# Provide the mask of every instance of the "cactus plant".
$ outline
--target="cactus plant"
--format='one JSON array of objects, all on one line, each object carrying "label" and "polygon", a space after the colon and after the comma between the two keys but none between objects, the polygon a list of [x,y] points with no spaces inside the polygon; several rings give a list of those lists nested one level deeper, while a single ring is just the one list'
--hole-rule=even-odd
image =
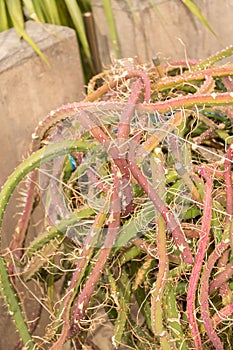
[{"label": "cactus plant", "polygon": [[[32,155],[15,170],[4,185],[0,194],[0,225],[12,191],[28,173],[28,187],[25,207],[15,229],[9,249],[3,252],[0,261],[1,293],[18,330],[22,342],[16,346],[31,349],[61,349],[65,342],[70,342],[70,348],[77,349],[90,342],[90,331],[102,323],[101,310],[112,326],[111,341],[114,348],[145,349],[218,349],[229,348],[232,335],[232,244],[233,186],[232,181],[233,119],[232,108],[233,102],[232,65],[214,66],[220,58],[232,54],[232,47],[205,60],[188,65],[182,62],[159,67],[130,60],[125,68],[124,63],[93,78],[89,86],[89,92],[84,101],[63,106],[51,112],[39,125],[33,134]],[[40,286],[42,306],[49,310],[51,320],[42,339],[34,336],[23,307],[23,299],[16,286],[21,280],[26,286],[29,280]],[[44,207],[44,226],[41,233],[31,241],[26,240],[30,217],[38,202],[38,195]],[[94,88],[101,82],[102,86]]]}]

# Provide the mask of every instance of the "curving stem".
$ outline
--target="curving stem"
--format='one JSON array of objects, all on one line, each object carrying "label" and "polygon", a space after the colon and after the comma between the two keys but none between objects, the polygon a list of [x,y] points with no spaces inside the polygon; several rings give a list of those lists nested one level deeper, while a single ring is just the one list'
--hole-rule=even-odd
[{"label": "curving stem", "polygon": [[194,343],[195,350],[201,350],[203,349],[200,335],[195,315],[195,305],[196,293],[200,275],[202,266],[206,252],[206,250],[209,240],[210,227],[211,223],[212,213],[212,194],[213,180],[211,176],[206,172],[202,171],[202,175],[206,178],[206,182],[204,192],[204,196],[203,205],[204,203],[203,218],[202,225],[200,233],[200,238],[198,246],[197,254],[196,254],[193,268],[191,274],[188,287],[187,300],[187,313],[191,331]]}]

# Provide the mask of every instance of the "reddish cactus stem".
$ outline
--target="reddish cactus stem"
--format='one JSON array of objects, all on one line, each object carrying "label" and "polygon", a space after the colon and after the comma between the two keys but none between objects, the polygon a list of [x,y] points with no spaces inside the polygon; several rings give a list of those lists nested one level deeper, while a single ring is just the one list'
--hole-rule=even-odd
[{"label": "reddish cactus stem", "polygon": [[211,93],[214,90],[215,82],[212,76],[205,75],[205,80],[197,91],[196,93],[201,94]]},{"label": "reddish cactus stem", "polygon": [[229,222],[230,218],[230,216],[233,216],[233,193],[232,174],[231,167],[232,163],[233,143],[233,141],[227,151],[225,158],[224,164],[224,168],[225,172],[224,173],[224,177],[226,189],[226,211],[229,216],[227,214],[226,218],[226,222]]},{"label": "reddish cactus stem", "polygon": [[[40,144],[46,133],[51,127],[60,121],[76,115],[81,109],[88,109],[89,111],[98,109],[102,109],[106,111],[114,109],[115,110],[119,109],[120,110],[126,106],[126,103],[110,102],[99,102],[95,103],[81,102],[79,103],[75,102],[68,104],[64,105],[55,110],[50,112],[44,119],[44,120],[40,122],[33,135],[32,151],[35,151],[40,148]],[[212,105],[229,104],[233,104],[233,97],[231,92],[225,92],[227,93],[214,94],[208,94],[198,95],[184,96],[176,98],[166,101],[154,103],[149,104],[146,98],[144,104],[138,104],[136,108],[143,111],[157,111],[163,113],[171,111],[171,109],[177,109],[183,106],[188,108],[197,105],[201,105],[210,103]]]},{"label": "reddish cactus stem", "polygon": [[195,304],[196,292],[200,275],[201,270],[209,239],[209,235],[212,215],[212,194],[213,180],[207,173],[203,173],[206,179],[206,181],[203,205],[204,204],[203,218],[202,225],[200,233],[200,237],[197,254],[196,253],[194,264],[190,278],[189,283],[187,297],[187,313],[190,325],[192,336],[194,341],[194,345],[196,350],[201,350],[203,349],[200,335],[195,315]]},{"label": "reddish cactus stem", "polygon": [[220,310],[214,314],[213,319],[212,317],[213,326],[216,327],[222,322],[227,321],[227,317],[228,319],[233,313],[233,304],[228,304]]},{"label": "reddish cactus stem", "polygon": [[224,271],[220,272],[215,279],[215,280],[210,283],[209,292],[210,294],[214,292],[217,289],[221,287],[223,283],[227,281],[232,277],[233,273],[233,261],[232,261],[226,265],[224,269]]},{"label": "reddish cactus stem", "polygon": [[[33,136],[34,140],[33,145],[33,151],[37,150],[40,146],[40,143],[44,136],[47,131],[54,125],[58,122],[70,117],[75,116],[80,109],[92,111],[97,109],[110,110],[122,110],[126,105],[126,103],[114,102],[100,102],[95,103],[83,102],[78,103],[76,102],[64,105],[55,110],[50,112],[46,117],[38,126]],[[228,105],[233,104],[233,96],[232,92],[227,92],[223,93],[213,94],[189,95],[175,98],[165,101],[153,103],[149,103],[145,100],[144,104],[138,103],[136,107],[137,110],[146,112],[147,111],[156,111],[161,113],[165,113],[171,111],[171,109],[178,109],[184,107],[203,106],[204,104],[219,105]]]},{"label": "reddish cactus stem", "polygon": [[203,165],[199,166],[197,165],[193,165],[194,172],[195,171],[199,172],[200,171],[204,168],[206,170],[204,171],[210,174],[210,175],[215,176],[220,178],[224,178],[224,171],[218,170],[214,168],[210,167],[209,168],[206,164],[205,166]]},{"label": "reddish cactus stem", "polygon": [[[220,295],[225,299],[228,297],[231,299],[232,292],[226,280],[226,281],[223,282],[219,288]],[[219,266],[220,270],[223,269],[225,273],[226,266],[229,258],[229,250],[226,250],[219,259],[218,264],[218,268]]]},{"label": "reddish cactus stem", "polygon": [[123,214],[126,215],[132,210],[132,189],[130,181],[130,173],[128,168],[126,159],[120,156],[118,148],[111,142],[111,140],[104,132],[101,128],[97,126],[97,121],[92,119],[92,115],[88,114],[83,110],[79,110],[79,119],[82,124],[86,129],[90,131],[91,134],[107,149],[109,154],[119,169],[121,173],[121,180],[123,189],[122,190],[122,198],[124,198],[125,203],[122,207]]},{"label": "reddish cactus stem", "polygon": [[164,69],[168,70],[181,67],[185,67],[186,68],[190,66],[194,66],[198,64],[200,62],[197,60],[192,59],[189,59],[185,60],[181,60],[169,62],[168,64],[164,65]]},{"label": "reddish cactus stem", "polygon": [[211,134],[216,130],[218,126],[216,126],[218,125],[214,126],[208,129],[199,136],[200,137],[195,138],[195,144],[198,145],[202,143],[206,138],[210,137]]},{"label": "reddish cactus stem", "polygon": [[78,103],[74,102],[76,103],[71,103],[64,105],[63,105],[55,110],[53,110],[41,121],[39,123],[35,130],[35,131],[32,135],[32,144],[31,149],[33,153],[41,147],[41,142],[50,128],[54,126],[55,124],[75,115],[79,109],[83,107],[84,108],[91,104],[85,103]]},{"label": "reddish cactus stem", "polygon": [[[50,128],[58,122],[63,120],[69,117],[75,116],[80,109],[86,109],[93,110],[97,108],[106,110],[117,109],[122,109],[126,105],[125,103],[107,102],[90,103],[86,102],[82,102],[78,103],[74,102],[66,105],[64,105],[55,110],[50,112],[44,119],[44,120],[40,122],[33,135],[32,151],[35,151],[40,148],[40,144],[46,133]],[[181,106],[188,107],[207,103],[216,104],[233,104],[233,97],[231,92],[218,94],[215,98],[215,95],[211,94],[207,94],[195,96],[186,96],[175,98],[171,100],[149,104],[147,103],[148,98],[149,97],[145,98],[145,103],[137,105],[137,109],[144,111],[149,110],[149,111],[168,112],[173,108],[174,109],[181,108]]]},{"label": "reddish cactus stem", "polygon": [[151,94],[150,89],[150,82],[149,78],[145,72],[138,70],[133,71],[133,70],[125,74],[116,79],[114,79],[105,84],[99,88],[91,94],[85,98],[84,102],[93,102],[95,101],[103,95],[110,90],[123,83],[127,80],[133,78],[141,78],[142,81],[144,85],[145,93],[145,102],[149,102]]},{"label": "reddish cactus stem", "polygon": [[[37,172],[35,169],[29,176],[28,183],[26,202],[19,220],[18,220],[9,248],[15,258],[19,260],[22,256],[23,252],[22,251],[23,244],[25,240],[26,233],[28,228],[30,217],[33,208],[34,200],[35,196],[34,198],[35,183],[37,176]],[[14,265],[11,261],[8,265],[8,270],[9,274],[11,277],[12,284],[14,284]]]},{"label": "reddish cactus stem", "polygon": [[56,109],[51,111],[38,125],[35,131],[32,135],[32,140],[33,138],[31,149],[33,153],[41,147],[41,142],[47,133],[53,126],[62,121],[69,118],[76,116],[80,110],[88,110],[89,112],[103,109],[104,111],[111,110],[121,110],[125,107],[126,103],[106,102],[98,102],[94,103],[86,102],[74,102],[67,104],[63,105]]},{"label": "reddish cactus stem", "polygon": [[170,100],[148,104],[144,103],[143,105],[138,104],[138,109],[146,110],[151,111],[156,111],[160,113],[164,113],[168,112],[172,110],[179,109],[182,107],[187,108],[198,106],[202,106],[206,104],[215,105],[222,105],[233,104],[233,92],[227,92],[218,94],[212,93],[213,94],[208,94],[190,95],[174,98]]},{"label": "reddish cactus stem", "polygon": [[[118,134],[117,132],[118,145],[120,146],[125,143],[126,143],[129,137],[130,131],[130,122],[132,118],[133,114],[135,110],[135,104],[137,103],[142,86],[141,80],[139,78],[135,83],[134,85],[126,107],[121,115],[120,121],[118,125]],[[127,149],[127,145],[125,144],[126,147],[122,147]]]},{"label": "reddish cactus stem", "polygon": [[136,163],[134,159],[134,154],[135,148],[137,144],[136,142],[132,142],[129,154],[129,158],[128,162],[129,168],[132,174],[135,179],[145,192],[153,203],[155,207],[164,219],[168,228],[172,234],[175,243],[177,247],[180,251],[184,262],[188,264],[192,264],[193,258],[189,247],[183,232],[179,224],[159,196],[156,191],[148,181],[139,168]]},{"label": "reddish cactus stem", "polygon": [[[66,340],[70,327],[70,306],[69,306],[72,301],[74,297],[74,291],[77,281],[81,278],[86,262],[87,264],[88,253],[89,249],[87,249],[88,247],[87,242],[90,238],[88,234],[85,240],[85,244],[83,246],[81,255],[78,260],[76,267],[71,279],[68,290],[67,289],[66,295],[64,299],[63,307],[62,320],[63,318],[62,330],[58,340],[54,343],[50,349],[51,350],[55,350],[60,349]],[[98,215],[97,213],[96,220],[98,220]]]},{"label": "reddish cactus stem", "polygon": [[[44,119],[44,120],[40,122],[33,135],[32,151],[35,151],[40,148],[40,144],[46,133],[50,128],[58,122],[63,120],[69,117],[75,116],[80,109],[86,109],[93,110],[97,108],[99,109],[103,108],[105,110],[118,109],[122,109],[126,105],[125,103],[107,102],[89,103],[84,101],[79,103],[76,102],[64,105],[55,110],[50,112]],[[226,93],[221,93],[216,96],[212,94],[207,94],[195,96],[185,96],[172,99],[167,101],[148,104],[148,95],[145,99],[145,103],[141,104],[138,104],[137,108],[144,111],[148,110],[161,112],[169,112],[171,108],[176,109],[182,106],[187,107],[208,103],[215,104],[233,104],[233,97],[231,91]],[[139,73],[144,74],[146,80],[146,74],[142,72]],[[150,87],[147,87],[148,92]],[[147,81],[146,87],[149,83]],[[90,100],[94,101],[93,99]]]},{"label": "reddish cactus stem", "polygon": [[10,250],[12,251],[14,256],[18,259],[22,258],[22,253],[21,249],[25,238],[25,234],[27,230],[33,205],[35,181],[37,176],[37,171],[33,171],[29,176],[28,182],[27,195],[27,199],[29,196],[30,200],[29,201],[27,200],[24,208],[20,218],[15,229],[14,234],[12,240],[10,244]]},{"label": "reddish cactus stem", "polygon": [[[73,300],[75,296],[75,289],[77,289],[77,283],[78,285],[82,277],[85,267],[89,260],[91,252],[91,247],[93,240],[93,232],[97,229],[101,226],[101,222],[103,213],[100,211],[96,216],[92,228],[89,233],[86,237],[82,245],[82,250],[79,257],[76,267],[71,279],[66,295],[64,299],[62,316],[63,322],[62,330],[59,338],[53,345],[50,350],[56,350],[60,348],[65,342],[69,332],[70,326],[70,307]],[[109,196],[106,201],[106,205],[109,200]]]},{"label": "reddish cactus stem", "polygon": [[200,305],[201,313],[205,328],[208,335],[215,348],[219,350],[224,349],[219,338],[214,330],[213,323],[210,316],[209,308],[208,304],[209,296],[211,293],[209,289],[209,280],[211,272],[216,262],[227,248],[229,244],[229,239],[220,243],[210,255],[206,264],[203,271],[201,282],[201,288],[200,293],[201,297],[200,300]]},{"label": "reddish cactus stem", "polygon": [[140,78],[143,84],[144,88],[144,90],[145,94],[144,99],[146,103],[149,103],[151,96],[151,91],[150,80],[148,76],[145,72],[138,70],[137,71],[133,71],[129,72],[127,76],[131,76],[129,75],[131,74],[136,77]]},{"label": "reddish cactus stem", "polygon": [[233,146],[233,142],[232,142],[227,151],[225,158],[224,164],[224,168],[225,172],[224,173],[224,177],[226,189],[226,213],[229,215],[226,215],[226,224],[230,223],[229,234],[230,242],[232,253],[233,251],[233,193],[232,174],[233,174],[231,170],[232,162]]},{"label": "reddish cactus stem", "polygon": [[87,169],[87,174],[90,181],[94,184],[96,188],[103,192],[108,193],[109,189],[110,191],[110,186],[108,184],[101,181],[100,181],[96,175],[92,170],[93,169]]},{"label": "reddish cactus stem", "polygon": [[230,92],[233,91],[233,82],[231,77],[229,76],[225,76],[227,77],[223,77],[222,80],[223,83],[227,90],[228,91]]},{"label": "reddish cactus stem", "polygon": [[107,260],[109,256],[117,236],[119,230],[120,224],[120,201],[118,193],[119,193],[119,180],[117,174],[117,170],[115,165],[113,171],[114,177],[114,181],[113,185],[111,201],[111,208],[110,215],[108,221],[108,231],[105,239],[104,244],[100,252],[96,263],[87,281],[78,297],[75,310],[74,317],[74,323],[70,332],[71,334],[76,333],[79,328],[79,324],[85,314],[85,311],[89,303],[90,299],[99,280]]},{"label": "reddish cactus stem", "polygon": [[233,111],[232,107],[228,106],[226,106],[225,110],[227,115],[229,119],[233,122]]},{"label": "reddish cactus stem", "polygon": [[[128,149],[129,145],[130,125],[131,120],[134,114],[135,108],[138,101],[141,90],[143,85],[140,78],[135,83],[133,87],[127,104],[121,115],[120,121],[118,125],[117,142],[118,142],[119,154],[121,161],[125,164],[125,159]],[[132,189],[129,173],[127,173],[119,180],[120,186],[120,191],[122,191],[122,201],[121,199],[123,213],[126,215],[132,210],[132,204],[133,200]]]},{"label": "reddish cactus stem", "polygon": [[188,223],[187,228],[183,226],[183,230],[186,237],[189,238],[200,238],[200,236],[199,231],[195,228],[189,228],[188,225],[189,225]]}]

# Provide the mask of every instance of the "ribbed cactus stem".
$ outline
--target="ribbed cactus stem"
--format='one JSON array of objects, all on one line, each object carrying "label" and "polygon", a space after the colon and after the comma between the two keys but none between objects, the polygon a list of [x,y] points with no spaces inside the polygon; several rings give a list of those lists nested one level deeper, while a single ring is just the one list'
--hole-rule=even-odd
[{"label": "ribbed cactus stem", "polygon": [[210,227],[212,215],[212,193],[213,181],[212,177],[208,174],[204,173],[206,179],[204,199],[203,201],[204,205],[203,218],[199,241],[198,248],[189,282],[187,297],[187,311],[188,319],[190,324],[190,328],[194,343],[195,350],[202,350],[203,348],[201,339],[195,315],[195,307],[196,293],[201,271],[204,259],[206,253],[206,249],[209,241],[209,237]]},{"label": "ribbed cactus stem", "polygon": [[[27,159],[17,167],[13,173],[9,177],[5,183],[0,193],[0,229],[2,224],[4,213],[9,200],[14,190],[21,180],[30,172],[44,163],[55,158],[77,150],[83,151],[87,150],[90,146],[88,143],[81,141],[67,141],[60,143],[51,145],[34,153]],[[4,259],[0,256],[0,271],[1,283],[0,287],[2,296],[4,299],[11,315],[14,320],[20,336],[24,345],[28,346],[30,350],[34,349],[34,344],[30,335],[27,324],[25,320],[17,297],[11,284]]]}]

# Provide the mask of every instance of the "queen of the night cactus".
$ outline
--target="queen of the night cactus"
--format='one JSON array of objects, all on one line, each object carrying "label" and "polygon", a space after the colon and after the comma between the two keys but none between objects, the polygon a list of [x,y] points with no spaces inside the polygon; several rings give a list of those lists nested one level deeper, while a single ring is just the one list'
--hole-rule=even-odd
[{"label": "queen of the night cactus", "polygon": [[[233,47],[229,48],[203,61],[183,61],[161,66],[157,60],[153,60],[154,64],[144,64],[130,59],[115,63],[111,69],[93,78],[88,87],[88,94],[84,101],[65,105],[51,112],[42,120],[33,134],[32,155],[15,170],[5,183],[0,194],[0,224],[14,188],[28,175],[26,202],[17,224],[9,247],[0,257],[1,295],[15,322],[20,338],[17,348],[40,349],[61,349],[65,342],[70,342],[70,348],[81,349],[84,344],[94,344],[93,332],[106,321],[109,330],[111,346],[132,349],[231,349],[233,300],[232,293],[232,240],[233,194],[232,176],[233,128],[233,100],[233,65],[215,66],[216,62],[233,54]],[[18,286],[26,288],[29,281],[39,287],[38,318],[32,321],[31,314],[25,315],[23,293],[17,293]],[[40,199],[44,209],[44,227],[31,242],[26,239],[30,218]],[[36,335],[41,305],[50,313],[50,320],[43,338]]]}]

